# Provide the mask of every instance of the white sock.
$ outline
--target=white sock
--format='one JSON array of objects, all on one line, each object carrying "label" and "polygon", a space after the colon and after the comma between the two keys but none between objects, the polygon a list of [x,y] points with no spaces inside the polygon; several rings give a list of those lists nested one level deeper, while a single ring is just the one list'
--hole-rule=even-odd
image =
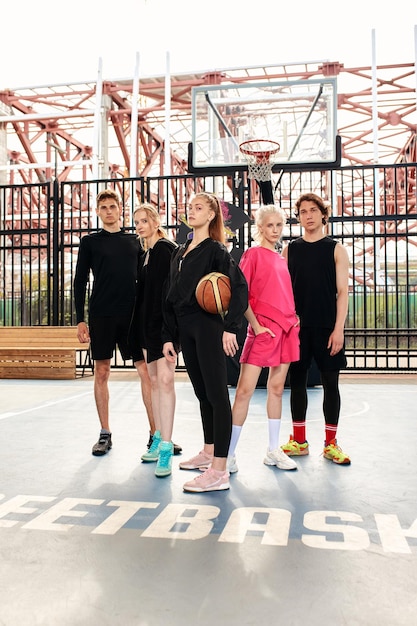
[{"label": "white sock", "polygon": [[269,441],[269,451],[277,449],[279,445],[279,437],[280,433],[281,419],[268,419]]},{"label": "white sock", "polygon": [[228,457],[230,457],[234,456],[235,452],[240,436],[242,430],[242,426],[233,425],[232,427],[232,431],[230,444],[229,446]]}]

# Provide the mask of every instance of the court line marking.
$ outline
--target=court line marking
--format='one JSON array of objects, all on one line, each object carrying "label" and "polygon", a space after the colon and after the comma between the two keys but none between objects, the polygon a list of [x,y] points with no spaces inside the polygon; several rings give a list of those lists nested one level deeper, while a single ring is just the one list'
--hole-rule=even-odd
[{"label": "court line marking", "polygon": [[83,397],[87,395],[91,395],[91,391],[83,393],[53,401],[19,411],[11,411],[6,413],[0,414],[0,420],[9,418],[39,410],[65,402],[70,402],[79,398]]}]

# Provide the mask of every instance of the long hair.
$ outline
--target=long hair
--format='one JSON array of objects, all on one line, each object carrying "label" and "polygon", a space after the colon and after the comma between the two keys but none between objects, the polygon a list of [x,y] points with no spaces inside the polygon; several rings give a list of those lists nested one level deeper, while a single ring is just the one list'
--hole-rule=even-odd
[{"label": "long hair", "polygon": [[255,221],[256,231],[253,236],[254,239],[259,242],[262,238],[259,228],[264,222],[268,215],[277,215],[281,217],[285,226],[286,218],[284,211],[280,208],[272,204],[261,206],[256,212],[256,217]]},{"label": "long hair", "polygon": [[[168,239],[168,236],[164,229],[161,226],[161,220],[160,216],[158,212],[154,207],[154,206],[148,203],[143,203],[136,208],[133,214],[133,218],[139,211],[145,211],[149,220],[154,224],[157,229],[158,238],[164,238]],[[148,248],[147,242],[138,237],[141,241],[142,246],[144,250],[147,250]]]},{"label": "long hair", "polygon": [[203,191],[195,194],[194,198],[200,197],[205,199],[209,203],[210,209],[214,212],[215,216],[210,222],[209,227],[209,237],[224,244],[226,240],[225,233],[225,228],[224,224],[223,215],[220,202],[216,195],[208,192]]}]

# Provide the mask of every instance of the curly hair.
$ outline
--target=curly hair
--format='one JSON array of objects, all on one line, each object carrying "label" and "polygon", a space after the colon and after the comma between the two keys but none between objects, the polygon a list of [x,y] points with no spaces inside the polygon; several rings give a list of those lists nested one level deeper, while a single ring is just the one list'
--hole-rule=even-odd
[{"label": "curly hair", "polygon": [[322,214],[323,218],[323,225],[325,225],[328,221],[331,209],[330,204],[326,203],[321,197],[314,193],[310,192],[301,195],[297,200],[295,204],[295,214],[298,220],[300,206],[303,201],[309,201],[315,203],[318,208]]}]

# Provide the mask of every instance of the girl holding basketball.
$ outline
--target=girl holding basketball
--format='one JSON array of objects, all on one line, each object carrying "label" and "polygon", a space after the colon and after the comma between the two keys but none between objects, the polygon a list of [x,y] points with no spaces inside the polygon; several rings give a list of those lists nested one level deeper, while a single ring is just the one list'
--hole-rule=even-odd
[{"label": "girl holding basketball", "polygon": [[165,359],[162,349],[161,327],[163,322],[162,305],[163,288],[169,272],[171,256],[177,246],[169,240],[161,225],[160,215],[152,205],[146,203],[139,206],[134,212],[134,223],[144,251],[139,260],[136,298],[129,336],[134,362],[136,353],[143,353],[151,382],[151,397],[156,429],[152,436],[151,446],[140,458],[145,462],[156,462],[155,475],[161,477],[171,475],[173,449],[172,438],[173,424],[176,398],[174,385],[175,365]]},{"label": "girl holding basketball", "polygon": [[[193,236],[174,253],[171,262],[170,274],[164,314],[165,320],[163,335],[165,340],[163,352],[169,362],[175,363],[180,344],[189,377],[199,402],[204,436],[204,447],[195,457],[179,464],[181,470],[206,470],[184,485],[184,491],[199,492],[229,489],[229,474],[226,467],[232,424],[232,418],[228,387],[225,354],[233,357],[238,349],[236,334],[248,305],[248,292],[245,277],[225,246],[225,232],[221,206],[218,198],[209,192],[196,193],[190,204],[187,221],[193,230]],[[231,298],[228,311],[224,317],[208,313],[201,308],[196,300],[195,291],[200,279],[210,272],[219,272],[229,276],[231,285]]]},{"label": "girl holding basketball", "polygon": [[277,250],[277,245],[280,241],[285,221],[283,210],[272,205],[262,206],[257,212],[256,222],[258,245],[247,249],[242,256],[239,264],[247,280],[249,289],[249,306],[245,314],[249,323],[247,335],[240,359],[241,367],[233,407],[233,424],[228,463],[229,472],[237,472],[235,452],[242,428],[248,414],[249,404],[263,367],[269,367],[267,386],[267,408],[269,443],[264,463],[285,470],[297,469],[296,463],[282,451],[279,445],[283,390],[290,362],[299,360],[299,321],[296,314],[290,274],[285,260]]}]

